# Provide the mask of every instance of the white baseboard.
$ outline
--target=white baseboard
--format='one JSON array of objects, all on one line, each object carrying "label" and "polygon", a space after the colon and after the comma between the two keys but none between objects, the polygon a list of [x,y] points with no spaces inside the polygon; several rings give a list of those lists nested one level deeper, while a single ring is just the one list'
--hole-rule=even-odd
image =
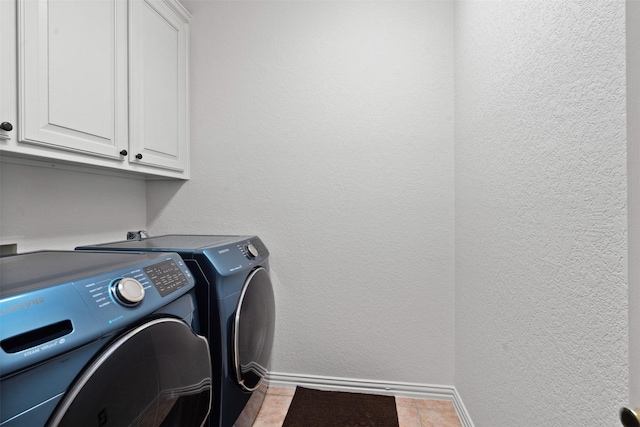
[{"label": "white baseboard", "polygon": [[269,372],[266,379],[270,387],[291,387],[300,386],[325,390],[356,392],[378,394],[405,397],[452,401],[463,427],[475,427],[465,407],[459,394],[454,386],[435,385],[425,384],[368,380],[310,375],[295,374],[276,372]]}]

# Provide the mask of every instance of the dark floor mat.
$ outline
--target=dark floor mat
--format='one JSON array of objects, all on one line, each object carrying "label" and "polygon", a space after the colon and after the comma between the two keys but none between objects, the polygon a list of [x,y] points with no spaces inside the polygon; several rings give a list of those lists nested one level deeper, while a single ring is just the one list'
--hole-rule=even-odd
[{"label": "dark floor mat", "polygon": [[387,396],[331,391],[323,391],[297,387],[282,427],[398,427],[398,420],[394,396]]}]

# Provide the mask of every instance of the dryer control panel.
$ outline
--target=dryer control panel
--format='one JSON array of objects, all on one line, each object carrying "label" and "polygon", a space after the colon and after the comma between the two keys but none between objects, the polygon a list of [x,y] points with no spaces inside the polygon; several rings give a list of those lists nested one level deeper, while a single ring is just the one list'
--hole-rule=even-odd
[{"label": "dryer control panel", "polygon": [[205,249],[204,251],[218,273],[223,276],[227,276],[238,273],[245,270],[250,270],[254,268],[264,261],[269,254],[267,249],[261,240],[258,237],[254,236],[227,245]]},{"label": "dryer control panel", "polygon": [[70,350],[134,324],[179,298],[194,287],[194,279],[181,257],[174,253],[149,253],[75,252],[54,251],[23,254],[0,259],[0,377]]}]

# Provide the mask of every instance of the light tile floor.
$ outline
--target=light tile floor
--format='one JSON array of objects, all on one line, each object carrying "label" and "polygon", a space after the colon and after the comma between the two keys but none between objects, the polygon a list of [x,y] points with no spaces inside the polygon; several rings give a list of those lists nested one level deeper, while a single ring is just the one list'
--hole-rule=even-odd
[{"label": "light tile floor", "polygon": [[[401,397],[396,397],[396,407],[398,414],[399,427],[462,427],[453,405],[451,401],[437,400],[417,399]],[[283,423],[296,388],[288,388],[270,387],[267,391],[264,400],[253,427],[281,427]]]}]

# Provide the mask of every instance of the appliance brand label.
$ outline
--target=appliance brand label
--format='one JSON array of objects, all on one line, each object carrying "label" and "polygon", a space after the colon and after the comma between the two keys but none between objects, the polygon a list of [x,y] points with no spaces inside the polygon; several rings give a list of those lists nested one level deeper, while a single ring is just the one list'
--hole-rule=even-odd
[{"label": "appliance brand label", "polygon": [[44,297],[39,297],[16,304],[4,307],[0,310],[0,316],[4,316],[12,313],[26,309],[39,304],[43,304],[45,301]]}]

